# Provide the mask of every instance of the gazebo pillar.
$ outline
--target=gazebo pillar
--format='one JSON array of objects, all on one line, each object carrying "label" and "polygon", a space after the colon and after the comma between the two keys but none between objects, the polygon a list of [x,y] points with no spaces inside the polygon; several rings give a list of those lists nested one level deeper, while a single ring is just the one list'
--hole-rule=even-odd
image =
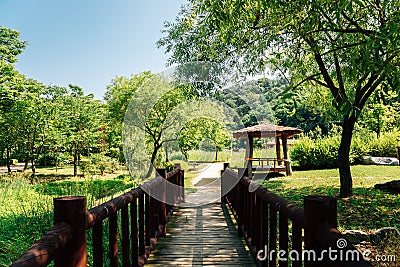
[{"label": "gazebo pillar", "polygon": [[282,142],[284,158],[284,163],[286,170],[286,174],[287,176],[291,176],[292,174],[292,170],[291,161],[289,156],[288,149],[287,136],[283,135],[282,138]]},{"label": "gazebo pillar", "polygon": [[246,157],[245,165],[244,167],[248,169],[247,174],[249,178],[252,178],[252,170],[253,152],[253,147],[254,145],[253,140],[253,136],[249,134],[247,139],[246,146]]},{"label": "gazebo pillar", "polygon": [[281,147],[279,136],[276,136],[275,139],[276,153],[277,161],[278,165],[281,165],[282,161],[281,154],[281,149],[280,145]]}]

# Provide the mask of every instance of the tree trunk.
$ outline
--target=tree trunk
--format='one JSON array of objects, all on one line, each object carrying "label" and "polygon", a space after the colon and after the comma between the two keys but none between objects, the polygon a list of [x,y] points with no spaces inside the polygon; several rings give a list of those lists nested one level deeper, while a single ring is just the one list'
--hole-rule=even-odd
[{"label": "tree trunk", "polygon": [[11,173],[10,161],[10,157],[11,151],[10,147],[7,146],[6,151],[7,151],[6,154],[6,162],[8,173]]},{"label": "tree trunk", "polygon": [[166,162],[169,162],[168,153],[168,144],[166,141],[165,146],[165,148]]},{"label": "tree trunk", "polygon": [[343,125],[342,136],[340,145],[338,153],[338,163],[340,178],[340,198],[344,198],[348,197],[352,195],[352,179],[350,167],[350,162],[349,158],[350,154],[351,143],[353,132],[354,127],[356,119],[353,116],[349,118],[346,116],[344,119]]},{"label": "tree trunk", "polygon": [[35,159],[34,155],[32,155],[31,162],[32,166],[31,167],[32,171],[31,178],[31,183],[33,183],[35,178],[35,174],[36,170],[35,165]]},{"label": "tree trunk", "polygon": [[29,158],[28,154],[25,158],[24,165],[24,170],[25,172],[28,168]]},{"label": "tree trunk", "polygon": [[154,164],[158,151],[162,146],[163,145],[155,145],[152,153],[150,165],[147,173],[145,178],[146,178],[150,177],[154,167]]},{"label": "tree trunk", "polygon": [[77,175],[77,162],[78,158],[77,154],[77,150],[75,148],[74,153],[74,163],[73,161],[74,167],[74,177],[78,176]]}]

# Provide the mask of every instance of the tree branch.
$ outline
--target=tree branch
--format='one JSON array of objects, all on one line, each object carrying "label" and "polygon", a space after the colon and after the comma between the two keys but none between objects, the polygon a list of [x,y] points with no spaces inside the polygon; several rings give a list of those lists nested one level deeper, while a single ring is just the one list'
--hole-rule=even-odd
[{"label": "tree branch", "polygon": [[346,97],[345,92],[340,92],[339,88],[336,87],[328,72],[328,71],[325,66],[321,55],[316,46],[316,43],[312,36],[303,36],[304,39],[308,44],[314,53],[314,57],[317,63],[323,77],[326,83],[325,87],[329,88],[336,102],[339,103],[342,101],[343,97]]}]

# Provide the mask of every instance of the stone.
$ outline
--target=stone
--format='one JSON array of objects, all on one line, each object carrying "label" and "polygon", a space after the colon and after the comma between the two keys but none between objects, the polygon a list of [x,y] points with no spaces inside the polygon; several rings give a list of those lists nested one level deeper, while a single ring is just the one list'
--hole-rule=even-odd
[{"label": "stone", "polygon": [[380,190],[383,190],[395,193],[400,193],[400,180],[393,180],[395,181],[391,181],[384,183],[377,184],[373,187]]},{"label": "stone", "polygon": [[384,227],[374,232],[370,237],[372,244],[376,245],[389,238],[398,237],[400,237],[400,231],[393,227]]},{"label": "stone", "polygon": [[391,157],[367,157],[363,159],[363,163],[369,165],[384,165],[399,166],[399,161],[397,158]]},{"label": "stone", "polygon": [[359,230],[345,230],[347,231],[343,232],[344,237],[349,241],[354,244],[359,244],[364,241],[369,241],[369,236],[366,232]]}]

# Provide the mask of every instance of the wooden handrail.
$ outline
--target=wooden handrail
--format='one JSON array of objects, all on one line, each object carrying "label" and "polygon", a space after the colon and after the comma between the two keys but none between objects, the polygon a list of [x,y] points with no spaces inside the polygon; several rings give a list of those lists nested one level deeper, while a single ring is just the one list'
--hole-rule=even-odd
[{"label": "wooden handrail", "polygon": [[[89,210],[85,211],[86,198],[82,197],[73,197],[57,198],[57,204],[60,210],[55,210],[55,219],[66,218],[67,221],[71,220],[72,224],[55,221],[55,226],[51,229],[37,242],[12,263],[12,267],[39,267],[46,266],[54,259],[61,259],[55,262],[55,266],[69,267],[86,266],[86,230],[92,228],[93,248],[93,266],[103,266],[103,221],[109,219],[109,251],[110,266],[118,266],[118,245],[119,241],[118,226],[118,214],[121,213],[122,235],[122,260],[124,267],[132,262],[133,266],[143,266],[160,236],[165,236],[165,226],[176,204],[184,200],[184,171],[178,166],[167,174],[164,169],[158,170],[161,174],[143,185]],[[166,189],[166,181],[173,183],[175,187],[169,192],[165,191],[162,195],[163,201],[155,199],[148,195],[147,190],[154,190],[158,192]],[[78,223],[75,216],[79,213],[83,219],[82,223]],[[68,200],[80,200],[75,204],[69,204]],[[75,212],[70,213],[69,207]],[[171,201],[166,205],[166,200]],[[73,254],[69,256],[70,250]],[[130,254],[132,250],[132,260]],[[71,250],[71,241],[73,245]]]},{"label": "wooden handrail", "polygon": [[[245,176],[241,177],[231,169],[227,168],[223,172],[221,183],[222,201],[228,204],[238,224],[238,235],[244,237],[252,255],[259,266],[277,266],[277,255],[270,252],[285,251],[287,257],[289,250],[301,255],[305,251],[315,251],[320,257],[324,256],[321,252],[330,248],[337,251],[341,250],[344,256],[348,251],[352,255],[356,255],[358,259],[330,259],[326,253],[322,261],[310,259],[304,261],[305,267],[327,266],[372,267],[371,263],[365,260],[362,255],[337,229],[337,218],[336,199],[331,197],[315,196],[304,198],[304,209],[293,204],[283,198],[260,186],[252,180]],[[303,266],[303,258],[292,260],[291,266],[298,267]],[[338,247],[337,242],[344,239],[347,247]],[[260,260],[259,255],[267,255],[272,256],[266,260]],[[288,261],[279,261],[279,266],[288,266]],[[291,248],[289,241],[289,230],[291,230]],[[302,239],[302,233],[304,229],[304,245]],[[227,191],[226,185],[232,190]],[[293,222],[290,229],[289,221]]]},{"label": "wooden handrail", "polygon": [[47,232],[43,236],[43,237],[34,244],[26,251],[15,261],[9,267],[30,267],[35,266],[39,267],[46,266],[54,259],[55,255],[65,247],[71,239],[73,234],[73,230],[72,226],[66,223],[62,222],[55,225]]}]

